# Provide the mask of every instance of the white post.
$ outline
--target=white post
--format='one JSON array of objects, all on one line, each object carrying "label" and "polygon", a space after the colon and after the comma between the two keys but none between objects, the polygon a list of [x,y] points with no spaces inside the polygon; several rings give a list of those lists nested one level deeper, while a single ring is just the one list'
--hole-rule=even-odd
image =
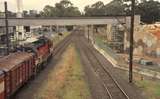
[{"label": "white post", "polygon": [[54,32],[52,30],[52,24],[50,27],[50,33]]},{"label": "white post", "polygon": [[[24,34],[24,26],[16,26],[16,36],[17,40],[24,40],[25,39]],[[17,18],[22,18],[23,16],[23,1],[21,0],[17,0]],[[21,33],[21,37],[20,34],[19,33]]]}]

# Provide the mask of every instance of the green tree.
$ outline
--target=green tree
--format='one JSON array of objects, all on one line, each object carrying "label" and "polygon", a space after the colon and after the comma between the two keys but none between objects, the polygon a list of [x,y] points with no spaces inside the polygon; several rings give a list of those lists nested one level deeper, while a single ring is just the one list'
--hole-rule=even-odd
[{"label": "green tree", "polygon": [[44,7],[46,8],[44,8],[42,12],[41,10],[41,16],[52,17],[63,17],[76,16],[80,16],[81,14],[78,8],[73,6],[73,4],[68,0],[64,0],[60,1],[60,2],[55,4],[55,7],[50,6],[48,5]]},{"label": "green tree", "polygon": [[[85,10],[85,15],[88,16],[106,15],[130,15],[131,13],[131,0],[114,0],[109,3],[105,5],[100,1],[92,5],[88,5],[86,6],[84,12]],[[142,21],[148,23],[152,23],[156,21],[159,21],[160,19],[160,2],[155,0],[136,0],[135,9],[135,13],[141,15],[141,17]]]},{"label": "green tree", "polygon": [[49,5],[46,5],[43,10],[43,11],[40,12],[40,15],[46,17],[50,17],[55,16],[55,8]]},{"label": "green tree", "polygon": [[105,5],[105,11],[106,15],[125,15],[126,13],[125,8],[126,10],[126,5],[125,5],[123,0],[114,0],[109,3],[110,4]]},{"label": "green tree", "polygon": [[84,12],[85,10],[85,15],[88,16],[95,16],[102,15],[100,16],[109,15],[124,15],[125,13],[125,8],[124,1],[122,0],[114,0],[109,3],[105,5],[104,4],[103,2],[99,1],[92,5],[91,6],[89,5],[86,6]]},{"label": "green tree", "polygon": [[99,1],[94,4],[90,6],[89,5],[85,7],[84,12],[85,10],[85,15],[88,16],[96,16],[105,15],[105,6],[103,2]]},{"label": "green tree", "polygon": [[141,16],[142,21],[148,23],[152,23],[159,20],[160,18],[160,2],[152,0],[147,1],[149,0],[142,0],[138,5],[136,8],[136,14],[140,14]]},{"label": "green tree", "polygon": [[[160,19],[160,3],[159,1],[151,0],[136,0],[135,9],[135,13],[139,15],[141,15],[141,20],[146,23],[154,23],[155,21],[159,21]],[[123,0],[124,5],[126,14],[129,15],[131,14],[131,0]]]}]

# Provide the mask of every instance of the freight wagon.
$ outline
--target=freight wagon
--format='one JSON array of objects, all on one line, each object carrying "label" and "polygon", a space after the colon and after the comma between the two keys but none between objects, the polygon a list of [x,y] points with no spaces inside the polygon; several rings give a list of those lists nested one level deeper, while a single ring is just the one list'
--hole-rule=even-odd
[{"label": "freight wagon", "polygon": [[32,78],[38,71],[36,70],[40,70],[44,64],[45,63],[51,58],[53,49],[52,46],[52,42],[48,39],[44,37],[40,38],[35,42],[31,44],[26,45],[23,47],[17,52],[11,54],[5,57],[0,59],[0,99],[7,99],[11,97],[15,92]]}]

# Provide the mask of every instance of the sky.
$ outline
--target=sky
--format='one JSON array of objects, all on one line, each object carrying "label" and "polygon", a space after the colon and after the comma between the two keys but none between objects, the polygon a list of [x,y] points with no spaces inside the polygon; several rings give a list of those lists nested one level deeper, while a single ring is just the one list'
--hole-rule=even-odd
[{"label": "sky", "polygon": [[[62,1],[60,0],[23,0],[23,9],[26,10],[32,10],[30,9],[34,10],[38,10],[39,11],[43,9],[45,5],[50,5],[54,6],[55,4],[56,3]],[[90,5],[96,3],[94,2],[101,1],[105,3],[103,4],[106,4],[110,2],[111,1],[113,0],[70,0],[74,5],[74,6],[78,7],[82,12],[83,10],[86,5]],[[10,11],[14,11],[14,13],[17,9],[16,5],[17,7],[16,1],[18,0],[0,0],[0,11],[3,11],[4,9],[4,1],[7,1],[8,3],[8,8]]]},{"label": "sky", "polygon": [[[62,1],[60,0],[22,0],[23,2],[23,10],[36,10],[41,11],[44,7],[45,5],[49,5],[54,6],[55,4],[56,3]],[[110,2],[111,1],[113,0],[70,0],[74,5],[75,6],[79,8],[81,12],[82,10],[83,12],[83,10],[86,5],[90,5],[96,3],[94,2],[101,1],[105,3],[103,4],[106,4]],[[18,0],[0,0],[0,11],[4,11],[4,1],[7,1],[8,3],[8,8],[11,12],[12,11],[16,12],[17,8],[17,6],[16,1]],[[160,1],[160,0],[156,0],[156,1]]]}]

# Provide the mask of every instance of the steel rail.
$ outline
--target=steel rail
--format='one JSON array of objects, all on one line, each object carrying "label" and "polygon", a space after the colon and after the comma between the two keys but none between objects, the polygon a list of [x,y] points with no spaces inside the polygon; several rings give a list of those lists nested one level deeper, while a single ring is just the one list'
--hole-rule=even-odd
[{"label": "steel rail", "polygon": [[[122,88],[119,84],[113,77],[109,72],[99,60],[94,53],[90,47],[86,45],[87,44],[83,41],[85,40],[81,40],[83,44],[83,45],[87,46],[83,48],[87,48],[87,49],[84,50],[87,50],[88,49],[90,53],[92,54],[97,61],[98,63],[102,68],[108,75],[109,77],[110,75],[110,77],[115,84],[120,90],[122,92],[126,99],[129,99],[129,97]],[[107,90],[109,91],[108,87]],[[103,82],[105,85],[104,81]],[[91,59],[90,61],[92,61]],[[109,93],[111,93],[110,91]],[[113,99],[112,97],[111,99]],[[88,58],[89,60],[89,57]],[[94,64],[93,63],[93,65],[94,65]],[[111,96],[112,96],[112,95],[111,94]]]},{"label": "steel rail", "polygon": [[71,40],[72,36],[72,33],[66,37],[61,41],[57,44],[53,50],[53,55],[54,57],[58,55],[56,54],[60,54],[63,53],[64,49],[70,44],[72,39]]},{"label": "steel rail", "polygon": [[[101,84],[104,88],[107,94],[107,97],[108,95],[110,99],[113,99],[112,96],[104,82],[100,79],[101,80]],[[88,60],[90,64],[92,64],[88,57],[89,57],[86,53],[86,51],[85,51],[83,46],[77,48],[82,48],[82,49],[84,53],[87,57]],[[96,72],[95,73],[94,69],[93,67],[93,71],[96,76],[100,78]],[[79,43],[76,39],[76,42],[79,46]],[[78,37],[78,38],[80,42],[80,37]]]}]

